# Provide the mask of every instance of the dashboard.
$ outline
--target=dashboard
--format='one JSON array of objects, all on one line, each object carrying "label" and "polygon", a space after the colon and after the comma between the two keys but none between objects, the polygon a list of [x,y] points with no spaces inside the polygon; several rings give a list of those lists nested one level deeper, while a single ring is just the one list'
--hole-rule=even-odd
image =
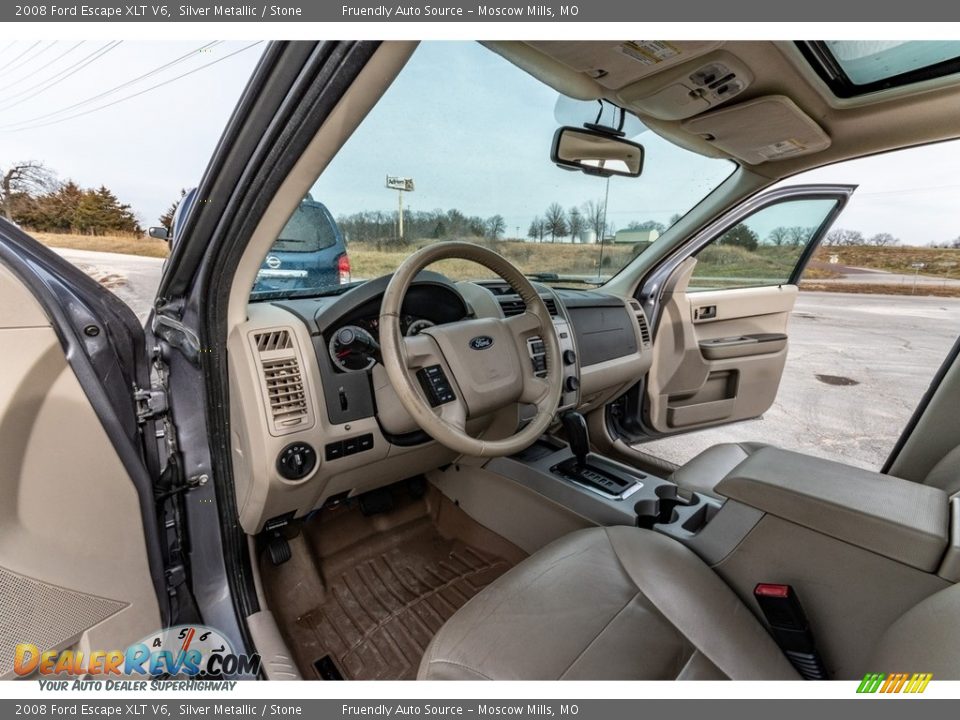
[{"label": "dashboard", "polygon": [[[232,331],[227,342],[230,361],[232,441],[239,516],[245,531],[254,535],[278,519],[302,516],[334,497],[359,493],[432,470],[456,460],[456,454],[427,437],[402,407],[380,361],[379,310],[390,276],[366,282],[340,295],[249,304],[247,321]],[[642,329],[646,321],[636,302],[598,291],[559,290],[536,285],[550,312],[561,344],[563,390],[561,408],[586,411],[603,405],[639,380],[649,368],[652,357]],[[504,282],[453,282],[438,273],[423,271],[410,286],[401,309],[400,326],[405,336],[417,335],[430,327],[472,318],[505,317],[524,312],[523,301]],[[469,433],[491,439],[513,434],[524,421],[525,406],[519,405],[467,421]],[[531,373],[544,372],[543,345],[534,339],[527,346]]]}]

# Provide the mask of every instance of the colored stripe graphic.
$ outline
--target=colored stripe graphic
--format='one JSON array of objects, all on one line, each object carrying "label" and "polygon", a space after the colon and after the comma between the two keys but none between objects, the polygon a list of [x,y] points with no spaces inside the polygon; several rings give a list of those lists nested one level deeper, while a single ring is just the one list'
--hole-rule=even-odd
[{"label": "colored stripe graphic", "polygon": [[931,673],[893,673],[889,674],[879,673],[866,673],[856,691],[861,694],[870,694],[874,693],[889,694],[903,693],[916,694],[923,693],[933,677]]}]

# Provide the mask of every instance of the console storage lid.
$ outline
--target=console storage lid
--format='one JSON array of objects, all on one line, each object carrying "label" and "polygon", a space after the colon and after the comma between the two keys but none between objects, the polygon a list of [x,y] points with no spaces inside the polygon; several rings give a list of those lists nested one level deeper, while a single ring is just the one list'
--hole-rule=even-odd
[{"label": "console storage lid", "polygon": [[948,495],[936,488],[773,447],[764,447],[753,454],[727,474],[715,488],[719,494],[797,524],[928,572],[938,569],[948,541]]}]

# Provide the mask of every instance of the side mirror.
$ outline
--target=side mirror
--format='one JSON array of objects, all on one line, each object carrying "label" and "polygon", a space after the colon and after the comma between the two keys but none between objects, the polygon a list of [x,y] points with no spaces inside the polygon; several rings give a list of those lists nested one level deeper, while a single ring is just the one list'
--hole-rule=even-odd
[{"label": "side mirror", "polygon": [[169,240],[169,233],[165,227],[160,226],[158,227],[152,227],[148,228],[148,236],[152,238],[163,240]]},{"label": "side mirror", "polygon": [[620,137],[586,129],[566,126],[558,129],[554,136],[550,159],[559,166],[603,177],[616,176],[638,177],[642,171],[644,152],[643,146]]}]

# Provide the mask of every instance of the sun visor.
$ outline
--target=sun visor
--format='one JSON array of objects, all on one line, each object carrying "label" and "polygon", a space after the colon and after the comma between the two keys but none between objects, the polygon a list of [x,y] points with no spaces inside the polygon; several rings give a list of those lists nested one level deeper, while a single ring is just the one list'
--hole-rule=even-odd
[{"label": "sun visor", "polygon": [[712,145],[733,157],[753,165],[792,158],[821,151],[829,147],[832,141],[821,127],[785,96],[767,96],[687,120],[682,125],[685,130],[703,138]]}]

